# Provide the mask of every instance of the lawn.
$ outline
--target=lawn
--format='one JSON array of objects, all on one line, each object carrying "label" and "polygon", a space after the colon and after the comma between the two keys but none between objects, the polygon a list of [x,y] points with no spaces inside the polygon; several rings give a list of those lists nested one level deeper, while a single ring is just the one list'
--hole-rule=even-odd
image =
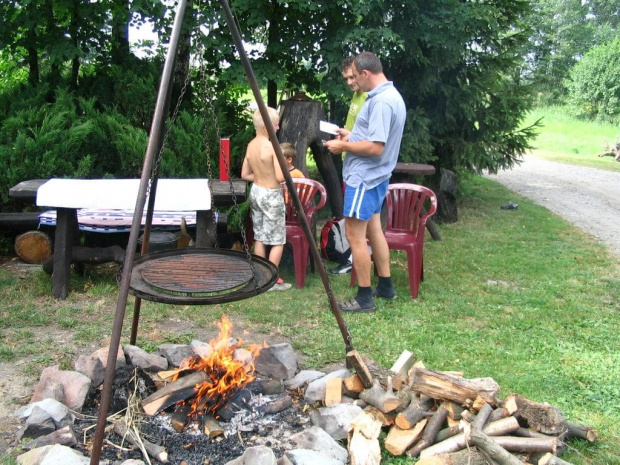
[{"label": "lawn", "polygon": [[[393,275],[399,295],[394,302],[379,302],[377,314],[345,315],[355,348],[388,368],[405,348],[414,352],[430,369],[461,371],[467,378],[492,377],[502,386],[501,396],[514,393],[559,407],[570,421],[596,427],[602,438],[595,445],[573,442],[563,458],[574,464],[620,464],[620,442],[618,437],[620,381],[620,333],[620,288],[618,261],[600,245],[553,214],[523,198],[518,198],[519,210],[504,211],[498,207],[516,198],[514,194],[492,181],[477,177],[462,182],[459,223],[440,226],[443,241],[427,241],[425,253],[425,277],[418,300],[409,299],[404,255],[393,251]],[[50,278],[38,269],[19,275],[0,269],[0,361],[18,363],[24,371],[36,376],[44,367],[57,363],[68,369],[79,353],[87,353],[109,341],[117,296],[113,267],[89,268],[85,277],[72,276],[73,293],[66,302],[50,299]],[[288,339],[302,357],[304,368],[319,368],[343,363],[345,348],[318,274],[309,274],[305,289],[263,294],[248,300],[208,307],[173,306],[143,302],[138,343],[149,350],[164,342],[186,342],[211,329],[223,313],[251,334],[264,334],[276,340]],[[349,276],[331,276],[331,287],[339,298],[350,297]],[[133,304],[129,301],[122,342],[127,343]],[[295,279],[290,259],[284,262],[283,275],[290,283]],[[52,343],[54,334],[64,333],[67,344]],[[386,455],[384,464],[410,463]]]}]

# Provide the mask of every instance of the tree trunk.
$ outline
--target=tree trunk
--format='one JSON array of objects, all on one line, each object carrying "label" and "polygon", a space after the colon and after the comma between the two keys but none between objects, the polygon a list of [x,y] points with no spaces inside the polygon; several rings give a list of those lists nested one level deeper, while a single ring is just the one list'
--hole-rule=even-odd
[{"label": "tree trunk", "polygon": [[306,155],[308,148],[310,148],[327,192],[328,201],[334,217],[341,217],[343,209],[343,198],[342,185],[334,164],[334,157],[323,146],[319,130],[319,122],[325,118],[321,102],[311,100],[302,94],[288,100],[281,102],[281,116],[279,138],[280,142],[292,142],[297,148],[297,167],[306,173]]},{"label": "tree trunk", "polygon": [[130,50],[128,36],[128,26],[130,19],[130,12],[127,0],[114,0],[112,8],[112,24],[111,47],[111,60],[112,64],[121,65],[126,62],[130,54]]},{"label": "tree trunk", "polygon": [[27,32],[29,46],[27,48],[28,57],[29,73],[29,82],[32,87],[36,87],[38,85],[40,78],[39,62],[38,55],[38,51],[35,45],[36,43],[36,35],[33,29],[29,29]]}]

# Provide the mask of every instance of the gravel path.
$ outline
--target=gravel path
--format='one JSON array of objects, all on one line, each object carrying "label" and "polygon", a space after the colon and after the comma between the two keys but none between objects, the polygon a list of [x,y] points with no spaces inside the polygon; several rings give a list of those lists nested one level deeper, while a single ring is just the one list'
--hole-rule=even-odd
[{"label": "gravel path", "polygon": [[496,175],[487,175],[488,178],[498,181],[510,189],[547,208],[596,238],[607,245],[610,250],[620,257],[620,173],[553,162],[529,155],[524,157],[523,163],[509,171],[503,171]]}]

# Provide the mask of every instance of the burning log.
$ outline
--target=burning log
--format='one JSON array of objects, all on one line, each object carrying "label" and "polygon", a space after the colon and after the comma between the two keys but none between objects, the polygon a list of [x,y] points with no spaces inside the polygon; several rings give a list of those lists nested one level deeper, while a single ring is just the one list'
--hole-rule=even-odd
[{"label": "burning log", "polygon": [[141,405],[144,411],[148,416],[152,416],[178,402],[187,399],[196,394],[196,386],[204,382],[211,382],[210,378],[205,372],[196,371],[167,385],[141,401]]},{"label": "burning log", "polygon": [[293,401],[290,396],[286,395],[269,403],[264,405],[259,408],[260,411],[266,414],[273,414],[278,413],[288,408],[293,405]]},{"label": "burning log", "polygon": [[495,441],[485,434],[473,427],[469,433],[469,437],[472,443],[476,445],[479,449],[483,451],[495,462],[500,465],[523,465],[523,462],[512,455]]},{"label": "burning log", "polygon": [[414,391],[428,396],[437,399],[451,400],[461,405],[473,406],[474,402],[479,398],[485,402],[493,406],[497,404],[497,394],[500,388],[498,384],[491,378],[467,379],[454,376],[422,368],[414,368],[411,374],[411,387]]},{"label": "burning log", "polygon": [[202,415],[201,418],[204,434],[212,438],[222,435],[225,431],[212,415]]},{"label": "burning log", "polygon": [[423,395],[412,400],[407,408],[398,414],[395,420],[396,424],[402,429],[409,429],[413,427],[423,418],[430,415],[429,410],[434,404],[434,400],[429,397]]},{"label": "burning log", "polygon": [[124,421],[119,421],[114,423],[114,432],[119,436],[127,440],[132,444],[142,449],[150,456],[162,463],[168,463],[168,454],[165,448],[162,447],[140,438],[136,433],[127,427]]},{"label": "burning log", "polygon": [[384,391],[380,384],[379,380],[375,380],[372,387],[361,392],[360,395],[360,399],[377,408],[384,413],[387,413],[397,409],[401,405],[401,401],[393,392],[391,380],[388,380],[388,388]]},{"label": "burning log", "polygon": [[173,428],[178,432],[182,432],[188,424],[192,407],[188,404],[181,404],[176,407],[171,419],[171,423]]}]

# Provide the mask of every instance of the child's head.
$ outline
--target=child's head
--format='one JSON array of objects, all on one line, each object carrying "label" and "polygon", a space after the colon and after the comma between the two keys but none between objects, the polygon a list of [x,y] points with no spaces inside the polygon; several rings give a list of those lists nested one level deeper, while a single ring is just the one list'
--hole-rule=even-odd
[{"label": "child's head", "polygon": [[280,144],[283,155],[287,162],[289,167],[293,167],[295,163],[296,157],[296,151],[295,147],[292,143],[286,142]]},{"label": "child's head", "polygon": [[[254,126],[257,131],[265,128],[266,126],[259,108],[253,113],[253,120]],[[279,123],[279,116],[278,111],[271,107],[267,107],[267,112],[272,123],[275,128]]]}]

